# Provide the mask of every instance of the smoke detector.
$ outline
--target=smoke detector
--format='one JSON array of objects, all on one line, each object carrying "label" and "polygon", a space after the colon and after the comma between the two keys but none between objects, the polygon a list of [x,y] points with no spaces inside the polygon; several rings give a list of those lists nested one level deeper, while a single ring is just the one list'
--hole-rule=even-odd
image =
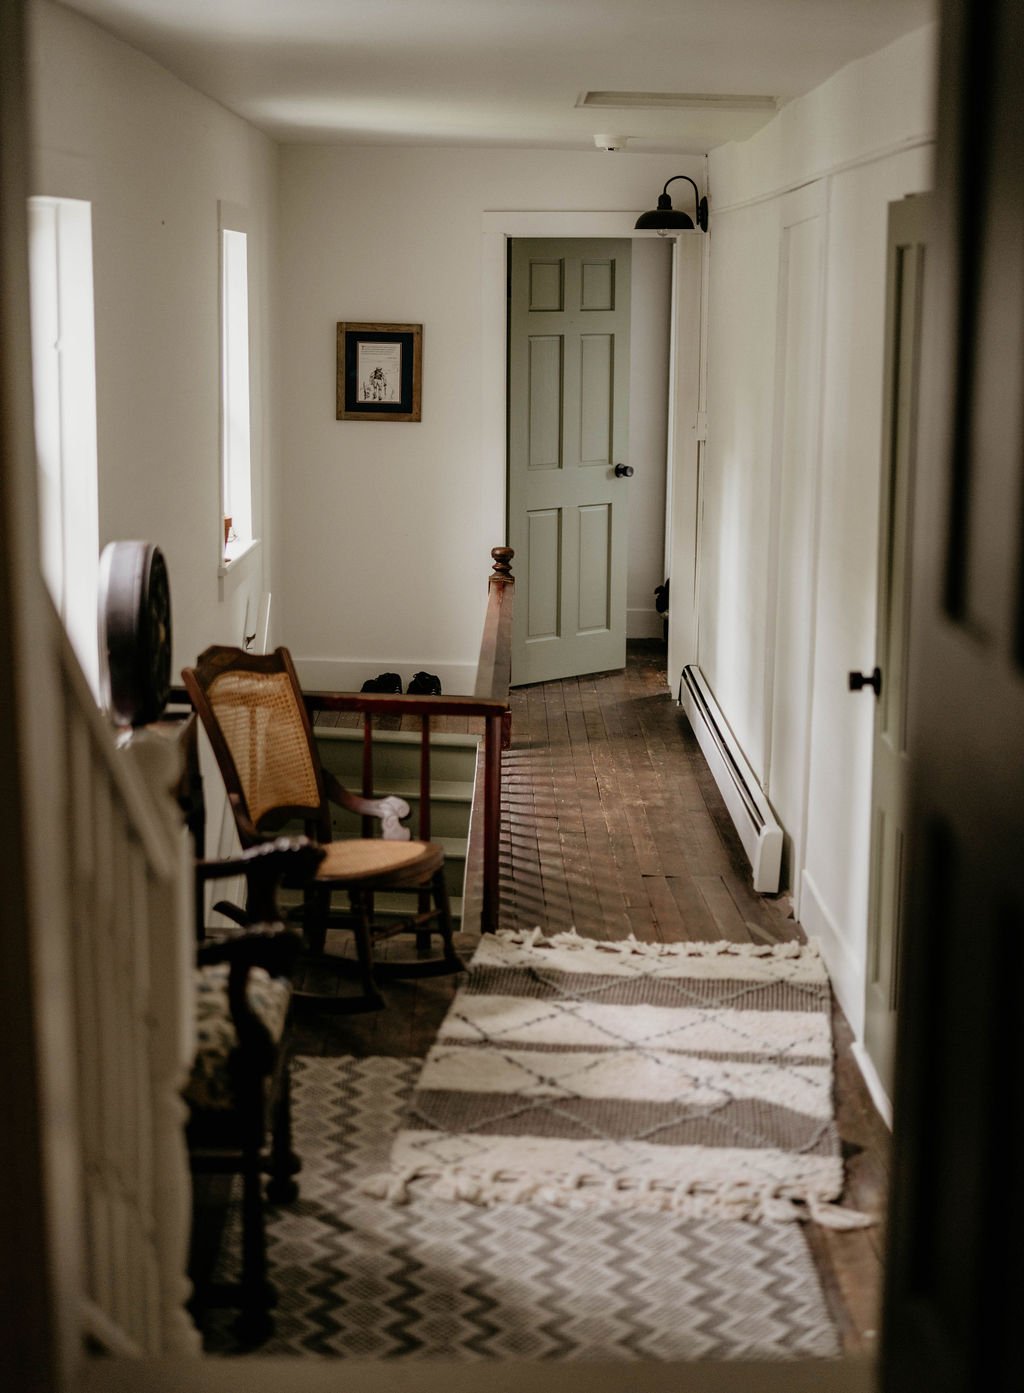
[{"label": "smoke detector", "polygon": [[631,137],[625,135],[595,134],[593,138],[596,148],[610,152],[614,152],[623,149]]}]

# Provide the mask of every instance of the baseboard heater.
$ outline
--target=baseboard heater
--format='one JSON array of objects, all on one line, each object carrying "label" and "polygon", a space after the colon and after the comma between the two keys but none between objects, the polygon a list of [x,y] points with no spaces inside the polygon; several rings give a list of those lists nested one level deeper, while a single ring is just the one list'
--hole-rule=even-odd
[{"label": "baseboard heater", "polygon": [[679,698],[739,835],[752,867],[754,890],[760,893],[777,893],[779,888],[783,832],[748,763],[734,738],[710,689],[696,665],[687,665],[681,674]]}]

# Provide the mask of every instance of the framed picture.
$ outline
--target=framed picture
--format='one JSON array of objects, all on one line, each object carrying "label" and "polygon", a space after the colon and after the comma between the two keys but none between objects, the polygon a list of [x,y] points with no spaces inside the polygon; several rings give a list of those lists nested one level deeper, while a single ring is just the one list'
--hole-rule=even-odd
[{"label": "framed picture", "polygon": [[337,420],[421,421],[421,360],[422,326],[418,324],[391,324],[338,322],[337,327]]}]

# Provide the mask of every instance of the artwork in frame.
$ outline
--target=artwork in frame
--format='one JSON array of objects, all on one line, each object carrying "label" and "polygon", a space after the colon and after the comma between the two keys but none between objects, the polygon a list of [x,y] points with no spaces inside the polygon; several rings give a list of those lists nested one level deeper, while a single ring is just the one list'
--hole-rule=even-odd
[{"label": "artwork in frame", "polygon": [[338,322],[337,327],[337,420],[421,421],[421,369],[422,325]]}]

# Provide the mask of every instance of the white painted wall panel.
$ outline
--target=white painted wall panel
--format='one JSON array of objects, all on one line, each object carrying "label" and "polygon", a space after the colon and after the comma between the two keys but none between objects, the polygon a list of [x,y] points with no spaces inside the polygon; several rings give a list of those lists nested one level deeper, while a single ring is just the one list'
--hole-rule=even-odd
[{"label": "white painted wall panel", "polygon": [[[700,663],[731,727],[790,833],[806,818],[806,841],[791,872],[801,917],[823,941],[841,1000],[856,1029],[862,1021],[868,874],[872,713],[869,701],[846,693],[847,670],[871,665],[874,643],[887,203],[930,186],[930,136],[933,121],[934,31],[928,27],[849,67],[807,97],[795,101],[750,141],[710,155],[711,215],[708,423],[702,502]],[[778,396],[779,356],[793,353],[786,319],[811,322],[814,284],[824,257],[824,309],[820,347],[805,334],[795,368],[800,392]],[[783,245],[786,198],[811,197],[816,189],[822,207],[817,231],[791,229]],[[794,419],[797,431],[791,469],[772,481],[772,441],[785,441]],[[817,546],[811,551],[814,492],[818,492]],[[772,553],[773,526],[781,545]]]},{"label": "white painted wall panel", "polygon": [[820,458],[822,273],[824,201],[820,184],[781,199],[780,291],[775,404],[775,441],[766,626],[769,648],[766,681],[765,740],[769,757],[765,791],[786,833],[783,876],[792,883],[801,864],[811,705],[810,680],[814,634],[815,531]]},{"label": "white painted wall panel", "polygon": [[711,250],[708,411],[709,435],[704,472],[699,663],[752,767],[761,779],[765,769],[764,675],[767,659],[765,598],[768,574],[779,243],[779,210],[769,203],[738,211],[716,219]]}]

